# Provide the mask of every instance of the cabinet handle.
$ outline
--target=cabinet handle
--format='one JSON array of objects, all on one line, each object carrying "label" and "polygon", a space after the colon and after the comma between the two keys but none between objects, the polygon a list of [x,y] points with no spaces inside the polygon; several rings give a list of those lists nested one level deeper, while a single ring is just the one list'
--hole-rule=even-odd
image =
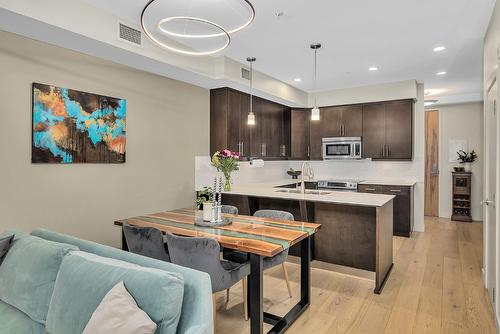
[{"label": "cabinet handle", "polygon": [[241,152],[241,142],[238,142],[237,147],[238,155],[241,156],[242,155]]},{"label": "cabinet handle", "polygon": [[365,188],[365,191],[376,191],[376,189],[372,188]]},{"label": "cabinet handle", "polygon": [[241,142],[241,152],[240,156],[244,156],[244,142]]},{"label": "cabinet handle", "polygon": [[263,143],[261,145],[261,154],[262,156],[266,156],[266,145],[267,144]]},{"label": "cabinet handle", "polygon": [[387,157],[391,156],[390,155],[390,147],[391,146],[387,145]]},{"label": "cabinet handle", "polygon": [[342,136],[345,136],[345,126],[343,123],[342,128]]},{"label": "cabinet handle", "polygon": [[310,147],[308,144],[307,149],[307,157],[310,157]]},{"label": "cabinet handle", "polygon": [[390,189],[391,192],[401,193],[401,190],[397,189]]},{"label": "cabinet handle", "polygon": [[286,145],[281,145],[280,148],[280,155],[284,157],[285,155],[286,157]]}]

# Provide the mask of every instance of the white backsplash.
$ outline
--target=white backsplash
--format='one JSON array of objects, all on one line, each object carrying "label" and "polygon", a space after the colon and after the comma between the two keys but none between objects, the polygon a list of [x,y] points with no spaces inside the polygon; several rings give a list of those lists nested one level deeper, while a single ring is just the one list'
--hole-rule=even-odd
[{"label": "white backsplash", "polygon": [[[418,167],[419,165],[417,157],[411,162],[378,162],[369,160],[325,161],[310,161],[314,174],[314,179],[348,179],[371,180],[413,180],[417,182],[423,182],[423,176]],[[233,180],[235,184],[268,181],[291,178],[285,172],[290,168],[297,170],[301,169],[302,161],[266,161],[263,167],[259,168],[252,168],[249,162],[240,162],[240,170],[233,173]],[[196,166],[196,191],[213,183],[213,179],[217,174],[216,169],[211,165],[209,156],[197,156],[195,160]]]}]

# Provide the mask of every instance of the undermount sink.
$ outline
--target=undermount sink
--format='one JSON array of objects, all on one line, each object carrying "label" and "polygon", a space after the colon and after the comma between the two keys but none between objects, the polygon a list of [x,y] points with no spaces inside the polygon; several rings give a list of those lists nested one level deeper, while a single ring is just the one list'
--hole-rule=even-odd
[{"label": "undermount sink", "polygon": [[[307,190],[306,189],[305,194],[314,195],[325,195],[330,194],[330,192],[324,191],[311,190]],[[286,193],[290,193],[301,194],[301,190],[297,189],[278,189],[280,190],[276,190],[276,192]]]}]

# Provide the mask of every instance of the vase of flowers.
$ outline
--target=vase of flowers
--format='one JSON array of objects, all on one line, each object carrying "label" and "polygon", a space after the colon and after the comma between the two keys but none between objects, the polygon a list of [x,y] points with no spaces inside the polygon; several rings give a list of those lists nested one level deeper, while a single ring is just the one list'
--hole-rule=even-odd
[{"label": "vase of flowers", "polygon": [[466,173],[471,171],[471,164],[476,161],[478,157],[475,151],[473,150],[470,152],[466,152],[462,150],[461,150],[457,152],[459,162],[464,165]]},{"label": "vase of flowers", "polygon": [[212,158],[212,165],[217,168],[218,171],[223,173],[224,177],[224,191],[230,191],[232,182],[231,177],[231,173],[234,171],[239,170],[239,166],[238,162],[239,158],[239,153],[225,149],[220,151],[215,152]]}]

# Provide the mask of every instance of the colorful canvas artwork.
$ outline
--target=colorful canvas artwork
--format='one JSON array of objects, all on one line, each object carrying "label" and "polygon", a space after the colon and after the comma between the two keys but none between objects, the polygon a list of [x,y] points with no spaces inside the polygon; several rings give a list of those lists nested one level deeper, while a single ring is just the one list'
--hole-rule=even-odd
[{"label": "colorful canvas artwork", "polygon": [[32,105],[33,119],[32,142],[32,163],[124,163],[126,150],[126,99],[115,98],[37,83],[33,83],[32,91],[33,95]]}]

